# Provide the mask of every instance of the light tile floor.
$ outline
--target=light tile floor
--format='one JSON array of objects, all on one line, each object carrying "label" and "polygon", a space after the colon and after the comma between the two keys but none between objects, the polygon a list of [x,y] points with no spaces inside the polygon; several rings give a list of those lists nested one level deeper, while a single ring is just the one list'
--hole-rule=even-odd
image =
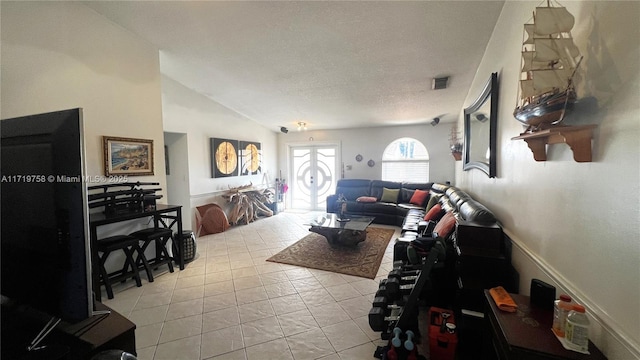
[{"label": "light tile floor", "polygon": [[[143,282],[143,287],[135,287],[132,281],[114,287],[115,299],[108,300],[103,290],[103,302],[136,323],[136,344],[139,360],[177,359],[181,360],[198,359],[372,359],[376,346],[385,344],[380,339],[380,334],[371,330],[368,324],[368,313],[380,279],[385,278],[392,267],[393,237],[388,247],[375,280],[264,261],[309,233],[308,226],[302,225],[314,214],[285,212],[272,217],[260,219],[250,224],[235,226],[222,233],[197,238],[197,257],[182,270],[170,274],[164,265],[157,273],[154,283]],[[395,237],[399,236],[400,228],[396,228]]]}]

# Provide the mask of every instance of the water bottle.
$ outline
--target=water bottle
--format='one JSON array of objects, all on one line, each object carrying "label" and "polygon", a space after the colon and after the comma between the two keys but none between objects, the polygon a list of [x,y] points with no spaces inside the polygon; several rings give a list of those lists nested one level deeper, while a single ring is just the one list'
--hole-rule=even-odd
[{"label": "water bottle", "polygon": [[556,336],[561,337],[565,337],[565,326],[568,313],[573,309],[572,299],[569,295],[561,294],[558,300],[554,301],[554,315],[552,329]]},{"label": "water bottle", "polygon": [[589,321],[586,315],[584,306],[576,304],[568,314],[565,332],[565,339],[581,351],[585,352],[588,351],[589,331]]}]

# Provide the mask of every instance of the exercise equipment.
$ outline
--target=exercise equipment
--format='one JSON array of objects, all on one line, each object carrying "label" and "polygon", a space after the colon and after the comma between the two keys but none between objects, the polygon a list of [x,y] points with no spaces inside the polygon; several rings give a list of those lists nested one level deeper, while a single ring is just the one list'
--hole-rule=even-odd
[{"label": "exercise equipment", "polygon": [[444,261],[444,246],[438,241],[418,269],[411,267],[406,267],[396,263],[395,268],[391,270],[386,282],[381,281],[380,286],[368,315],[369,324],[372,330],[381,332],[381,338],[386,340],[390,337],[393,329],[397,327],[403,329],[411,330],[414,335],[419,332],[417,321],[418,302],[422,289],[429,280],[431,271],[436,263]]},{"label": "exercise equipment", "polygon": [[394,348],[398,348],[402,346],[402,342],[400,338],[402,331],[400,328],[397,327],[393,329],[393,332],[394,336],[391,340],[391,343]]},{"label": "exercise equipment", "polygon": [[415,335],[413,331],[409,330],[405,332],[399,327],[395,327],[392,331],[393,335],[386,346],[379,346],[374,353],[374,357],[384,360],[426,360],[424,356],[419,355],[414,341]]},{"label": "exercise equipment", "polygon": [[452,311],[443,308],[431,307],[428,314],[429,324],[429,342],[430,360],[454,360],[458,341],[457,330],[455,324],[455,319]]},{"label": "exercise equipment", "polygon": [[407,339],[404,343],[404,347],[407,351],[411,351],[410,352],[414,350],[415,346],[414,341],[413,343],[414,333],[410,330],[409,329],[406,333]]}]

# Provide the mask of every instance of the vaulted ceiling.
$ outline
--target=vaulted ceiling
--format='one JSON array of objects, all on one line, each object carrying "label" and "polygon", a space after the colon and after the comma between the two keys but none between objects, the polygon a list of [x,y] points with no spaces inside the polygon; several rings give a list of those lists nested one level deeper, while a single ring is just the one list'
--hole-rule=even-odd
[{"label": "vaulted ceiling", "polygon": [[[310,129],[332,129],[428,123],[435,117],[441,117],[441,123],[455,121],[463,107],[463,103],[505,1],[257,1],[89,1],[84,4],[159,48],[161,72],[181,84],[275,131],[282,126],[293,128],[298,121],[304,121]],[[442,90],[432,90],[433,78],[449,76],[448,87]]]}]

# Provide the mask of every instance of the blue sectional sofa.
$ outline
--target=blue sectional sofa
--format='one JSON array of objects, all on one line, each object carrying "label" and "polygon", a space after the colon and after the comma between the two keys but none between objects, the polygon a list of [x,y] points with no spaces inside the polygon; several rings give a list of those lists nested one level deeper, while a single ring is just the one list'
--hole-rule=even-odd
[{"label": "blue sectional sofa", "polygon": [[[327,197],[327,213],[340,213],[341,204],[338,196],[343,195],[346,199],[347,209],[346,214],[351,215],[370,216],[375,217],[374,223],[401,226],[409,210],[424,208],[425,204],[418,205],[409,203],[416,189],[429,191],[434,183],[429,182],[423,183],[414,183],[396,182],[377,180],[355,179],[342,179],[338,181],[336,188],[336,193]],[[385,188],[391,190],[397,190],[398,194],[396,202],[389,202],[381,201],[385,192]],[[376,202],[367,202],[357,201],[363,197],[375,198]]]},{"label": "blue sectional sofa", "polygon": [[[452,212],[455,216],[457,223],[476,224],[484,227],[491,226],[497,226],[497,220],[492,212],[465,192],[454,186],[436,183],[410,183],[360,179],[342,179],[337,182],[336,193],[327,197],[327,213],[340,213],[341,205],[339,198],[341,194],[346,200],[346,215],[371,216],[375,218],[374,223],[400,226],[406,231],[408,226],[415,226],[415,224],[407,224],[407,215],[411,215],[414,221],[424,216],[426,203],[421,204],[409,203],[416,190],[428,190],[430,193],[429,197],[438,196],[438,202],[444,210]],[[384,201],[384,193],[389,190],[397,191],[398,195],[395,201]],[[372,202],[357,201],[364,197],[368,197]]]}]

